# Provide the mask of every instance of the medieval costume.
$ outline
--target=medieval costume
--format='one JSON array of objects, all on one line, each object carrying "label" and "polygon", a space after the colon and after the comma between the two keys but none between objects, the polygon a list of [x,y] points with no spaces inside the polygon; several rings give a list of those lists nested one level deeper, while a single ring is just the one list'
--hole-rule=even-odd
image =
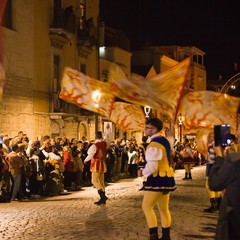
[{"label": "medieval costume", "polygon": [[170,157],[171,149],[169,141],[164,137],[159,134],[162,129],[162,121],[157,118],[153,118],[146,121],[146,135],[151,137],[151,141],[148,146],[146,152],[146,164],[143,170],[143,174],[147,179],[145,184],[144,193],[144,198],[142,204],[142,208],[146,218],[147,222],[149,228],[150,240],[158,240],[158,226],[157,219],[156,215],[153,208],[157,205],[160,212],[162,229],[162,236],[161,240],[170,240],[170,236],[171,216],[169,209],[170,191],[174,191],[176,188],[174,177],[174,171],[170,164]]},{"label": "medieval costume", "polygon": [[92,173],[92,183],[97,190],[99,195],[100,195],[100,200],[96,202],[94,203],[98,205],[102,204],[106,204],[107,196],[106,198],[105,192],[105,188],[104,173],[105,173],[107,169],[105,159],[106,159],[107,151],[107,146],[106,142],[102,139],[102,134],[101,132],[97,132],[96,136],[96,140],[94,144],[89,148],[87,153],[88,155],[84,161],[84,163],[86,163],[91,160],[91,163],[90,170]]}]

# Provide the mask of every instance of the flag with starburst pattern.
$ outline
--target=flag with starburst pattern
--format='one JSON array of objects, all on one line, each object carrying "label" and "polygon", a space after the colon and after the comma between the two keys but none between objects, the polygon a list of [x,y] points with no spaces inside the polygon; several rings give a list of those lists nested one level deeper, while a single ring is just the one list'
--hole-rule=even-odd
[{"label": "flag with starburst pattern", "polygon": [[61,83],[61,89],[59,97],[67,102],[72,103],[80,107],[90,111],[98,113],[107,117],[111,117],[110,116],[115,98],[109,91],[107,84],[101,81],[91,78],[88,76],[69,67],[65,67]]},{"label": "flag with starburst pattern", "polygon": [[237,133],[237,114],[240,102],[240,98],[231,96],[227,94],[223,94],[218,92],[206,91],[194,91],[196,92],[191,92],[185,95],[182,99],[179,110],[183,117],[183,124],[186,129],[207,128],[213,128],[214,125],[229,124],[233,133]]},{"label": "flag with starburst pattern", "polygon": [[138,131],[138,130],[142,131],[144,130],[145,120],[145,116],[141,107],[141,106],[133,104],[121,102],[115,102],[113,106],[113,107],[110,119],[112,122],[116,123],[117,126],[123,130],[128,131]]}]

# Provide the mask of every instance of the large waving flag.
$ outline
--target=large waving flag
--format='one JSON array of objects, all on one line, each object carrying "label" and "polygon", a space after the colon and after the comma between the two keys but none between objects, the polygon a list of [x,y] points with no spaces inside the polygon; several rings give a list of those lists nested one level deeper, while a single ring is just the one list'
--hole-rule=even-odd
[{"label": "large waving flag", "polygon": [[[107,117],[111,117],[110,116],[115,98],[112,94],[109,93],[108,85],[101,81],[88,77],[88,76],[69,67],[65,67],[61,83],[61,91],[59,97],[64,100],[70,103],[73,103],[78,106],[82,108],[86,109],[90,111],[96,112]],[[94,98],[94,93],[98,93],[98,97]]]},{"label": "large waving flag", "polygon": [[138,75],[133,75],[128,79],[118,65],[112,65],[109,71],[109,78],[110,90],[112,94],[131,103],[137,104],[143,106],[149,106],[167,115],[172,119],[174,119],[177,111],[184,87],[186,82],[186,78],[188,70],[190,63],[190,58],[187,58],[180,63],[176,65],[164,72],[152,77],[146,78],[138,77]]},{"label": "large waving flag", "polygon": [[179,111],[184,117],[184,125],[186,129],[203,128],[213,128],[214,125],[226,124],[230,124],[232,133],[237,133],[237,113],[240,102],[240,98],[234,97],[226,94],[222,94],[218,92],[206,91],[194,91],[196,92],[191,92],[185,95],[181,101]]},{"label": "large waving flag", "polygon": [[112,122],[116,123],[117,126],[123,130],[128,131],[138,131],[138,130],[142,131],[144,130],[145,122],[145,116],[142,109],[139,105],[132,104],[121,102],[115,102],[113,108],[110,119]]},{"label": "large waving flag", "polygon": [[[61,91],[59,97],[67,102],[72,103],[80,107],[103,115],[109,118],[113,122],[120,128],[126,131],[139,130],[143,130],[145,122],[145,116],[141,107],[138,105],[120,102],[114,102],[115,98],[113,95],[111,95],[107,84],[103,82],[93,79],[84,74],[73,69],[69,67],[65,67],[61,83]],[[97,90],[101,95],[96,103],[94,100],[93,95]]]}]

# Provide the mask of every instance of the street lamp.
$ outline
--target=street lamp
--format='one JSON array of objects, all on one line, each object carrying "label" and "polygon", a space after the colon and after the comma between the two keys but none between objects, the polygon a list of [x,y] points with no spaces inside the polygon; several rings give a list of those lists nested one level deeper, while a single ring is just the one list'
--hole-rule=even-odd
[{"label": "street lamp", "polygon": [[98,90],[94,91],[92,94],[92,98],[94,102],[94,107],[98,108],[99,106],[99,104],[98,104],[101,98],[101,92]]},{"label": "street lamp", "polygon": [[178,117],[178,121],[180,130],[180,141],[182,144],[182,128],[183,122],[183,118],[181,114],[181,112]]},{"label": "street lamp", "polygon": [[146,119],[147,118],[149,118],[149,115],[151,111],[151,107],[149,106],[144,106],[144,111]]}]

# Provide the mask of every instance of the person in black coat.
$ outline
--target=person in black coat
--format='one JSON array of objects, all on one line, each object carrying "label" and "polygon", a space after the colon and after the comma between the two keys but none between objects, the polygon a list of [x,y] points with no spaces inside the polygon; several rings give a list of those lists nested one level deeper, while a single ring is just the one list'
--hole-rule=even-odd
[{"label": "person in black coat", "polygon": [[107,172],[105,174],[105,181],[110,183],[113,182],[112,176],[113,178],[115,175],[114,168],[116,161],[116,156],[115,147],[114,143],[110,143],[110,147],[107,150],[107,154],[106,158]]},{"label": "person in black coat", "polygon": [[210,173],[209,180],[209,188],[213,191],[220,191],[224,190],[224,193],[220,209],[217,227],[216,234],[216,240],[233,240],[240,239],[240,184],[240,152],[231,153],[224,157],[223,151],[222,147],[215,147],[216,157],[215,161]]}]

